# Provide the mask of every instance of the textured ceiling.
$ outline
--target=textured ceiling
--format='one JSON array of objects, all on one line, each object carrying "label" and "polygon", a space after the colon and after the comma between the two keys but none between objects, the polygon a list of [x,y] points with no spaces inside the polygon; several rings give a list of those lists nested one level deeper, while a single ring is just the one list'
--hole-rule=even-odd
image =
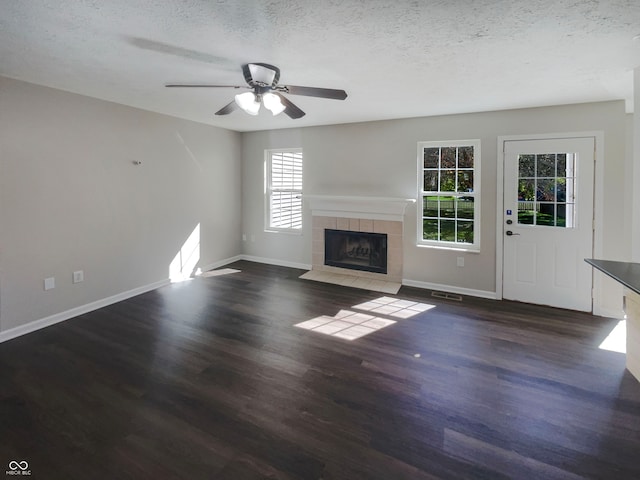
[{"label": "textured ceiling", "polygon": [[[235,0],[72,0],[0,0],[0,75],[240,131],[329,124],[620,99],[632,103],[632,70],[640,65],[640,41],[632,38],[640,33],[640,0],[395,0],[283,0],[261,1]],[[233,99],[234,89],[166,89],[163,85],[170,82],[244,84],[240,65],[249,62],[271,63],[281,68],[281,83],[343,89],[350,95],[344,102],[292,95],[288,97],[308,114],[297,121],[282,115],[274,118],[264,109],[256,118],[239,111],[224,117],[213,113]]]}]

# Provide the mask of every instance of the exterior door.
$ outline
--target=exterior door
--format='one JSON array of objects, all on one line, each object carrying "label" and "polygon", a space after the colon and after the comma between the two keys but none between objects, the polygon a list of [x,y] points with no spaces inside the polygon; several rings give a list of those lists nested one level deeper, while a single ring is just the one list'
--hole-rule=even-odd
[{"label": "exterior door", "polygon": [[595,142],[594,137],[512,141],[504,142],[503,288],[503,298],[512,300],[582,311],[592,311],[592,269],[583,259],[592,257],[593,233],[594,152]]}]

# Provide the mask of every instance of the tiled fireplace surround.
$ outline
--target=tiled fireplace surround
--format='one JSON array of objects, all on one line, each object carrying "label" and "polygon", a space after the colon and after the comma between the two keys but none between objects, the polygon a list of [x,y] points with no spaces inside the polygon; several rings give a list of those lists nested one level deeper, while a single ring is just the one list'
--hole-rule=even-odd
[{"label": "tiled fireplace surround", "polygon": [[[312,255],[312,269],[335,273],[347,273],[351,275],[366,278],[397,282],[402,282],[402,264],[403,260],[402,243],[402,235],[403,225],[401,221],[377,220],[362,218],[354,218],[319,216],[313,216]],[[342,268],[324,265],[324,256],[325,248],[324,239],[325,229],[333,229],[359,232],[382,233],[387,234],[387,274],[383,274]]]},{"label": "tiled fireplace surround", "polygon": [[[401,283],[403,274],[403,221],[405,206],[413,201],[397,198],[315,196],[306,198],[311,204],[312,216],[312,270],[349,275],[367,279]],[[324,241],[325,229],[330,229],[387,234],[387,273],[383,274],[324,265],[324,254],[325,250]]]}]

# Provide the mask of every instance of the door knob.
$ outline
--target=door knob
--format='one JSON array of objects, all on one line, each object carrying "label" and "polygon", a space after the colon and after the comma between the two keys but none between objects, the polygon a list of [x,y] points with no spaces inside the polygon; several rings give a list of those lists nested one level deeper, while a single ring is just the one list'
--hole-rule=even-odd
[{"label": "door knob", "polygon": [[510,230],[508,230],[505,232],[507,236],[520,235],[519,233],[515,233]]}]

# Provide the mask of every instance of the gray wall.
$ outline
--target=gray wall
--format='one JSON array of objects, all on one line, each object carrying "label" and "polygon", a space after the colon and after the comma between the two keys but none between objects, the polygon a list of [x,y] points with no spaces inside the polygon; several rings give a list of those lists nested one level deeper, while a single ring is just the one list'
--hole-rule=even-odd
[{"label": "gray wall", "polygon": [[[197,224],[201,225],[200,264],[205,265],[240,254],[241,197],[241,137],[238,133],[0,77],[0,332],[21,325],[166,279],[170,263]],[[44,292],[42,279],[55,275],[56,289]],[[85,282],[72,285],[72,271],[84,269]],[[142,165],[134,166],[132,161],[141,161]]]},{"label": "gray wall", "polygon": [[[480,138],[482,142],[482,252],[465,254],[465,268],[455,266],[459,253],[416,246],[415,206],[408,209],[405,230],[405,279],[487,292],[495,291],[497,136],[602,130],[605,134],[604,198],[600,199],[604,212],[602,252],[611,259],[629,259],[631,250],[628,220],[636,211],[619,207],[634,198],[624,172],[638,174],[628,153],[630,124],[622,102],[614,102],[258,132],[242,134],[0,77],[0,332],[167,279],[170,263],[198,223],[201,228],[199,265],[207,266],[241,254],[285,264],[311,264],[310,212],[301,236],[264,232],[264,149],[302,147],[305,153],[305,189],[308,194],[360,195],[416,198],[416,153],[418,141]],[[85,271],[85,282],[73,285],[71,281],[73,270]],[[56,289],[44,292],[42,279],[55,276]]]},{"label": "gray wall", "polygon": [[[603,252],[611,258],[629,257],[631,248],[629,238],[623,234],[625,221],[625,170],[627,162],[625,132],[628,127],[623,101],[577,105],[398,120],[248,133],[243,133],[243,231],[248,236],[243,250],[246,254],[287,263],[311,264],[310,214],[307,210],[303,235],[287,235],[264,232],[263,162],[265,149],[276,148],[302,147],[305,155],[304,187],[307,194],[327,194],[417,198],[417,145],[418,141],[482,139],[482,204],[481,253],[461,253],[457,252],[416,246],[416,206],[407,209],[404,251],[404,278],[412,281],[453,286],[458,288],[494,292],[496,287],[496,213],[497,137],[504,135],[537,134],[603,130],[605,141],[604,176],[604,198],[597,199],[604,207]],[[455,265],[457,256],[465,256],[465,265],[462,269]]]}]

